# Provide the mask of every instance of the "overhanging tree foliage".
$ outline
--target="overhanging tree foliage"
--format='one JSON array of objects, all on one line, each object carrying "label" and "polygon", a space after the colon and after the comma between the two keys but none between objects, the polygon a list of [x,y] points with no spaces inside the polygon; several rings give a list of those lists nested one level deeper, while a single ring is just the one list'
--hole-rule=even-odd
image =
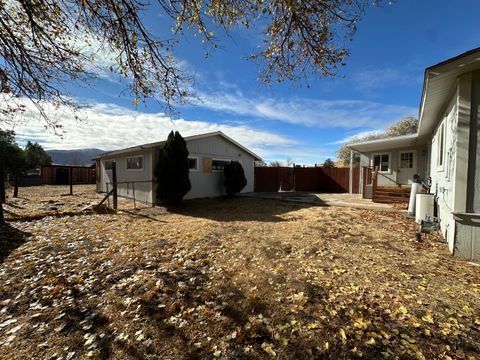
[{"label": "overhanging tree foliage", "polygon": [[159,150],[157,163],[155,171],[156,189],[156,193],[157,201],[162,204],[169,205],[175,204],[181,202],[185,194],[191,189],[191,185],[189,177],[189,173],[188,152],[185,141],[179,132],[172,131],[163,145]]},{"label": "overhanging tree foliage", "polygon": [[224,184],[227,196],[232,196],[238,193],[246,186],[247,182],[244,172],[244,170],[240,162],[236,161],[232,161],[229,163],[224,165],[224,178],[225,176]]},{"label": "overhanging tree foliage", "polygon": [[[312,76],[336,76],[339,65],[343,65],[348,53],[347,46],[368,6],[384,1],[352,0],[344,1],[330,0],[158,0],[152,3],[145,0],[100,0],[94,1],[72,0],[0,0],[0,92],[3,98],[0,102],[0,121],[13,121],[12,116],[23,109],[22,98],[30,99],[37,107],[50,127],[55,128],[61,125],[45,112],[45,101],[55,106],[65,105],[73,109],[77,106],[74,100],[62,91],[62,85],[73,80],[87,81],[94,75],[89,66],[95,65],[96,53],[106,53],[113,61],[110,65],[102,63],[96,65],[126,77],[135,103],[148,97],[162,98],[168,108],[173,102],[181,102],[189,98],[189,75],[182,72],[175,57],[175,46],[188,30],[199,36],[204,44],[206,54],[220,43],[215,32],[225,32],[235,27],[252,28],[263,34],[264,42],[260,43],[259,51],[249,57],[263,64],[260,79],[265,82],[306,79]],[[158,35],[158,29],[149,28],[144,20],[146,12],[158,12],[165,15],[161,20],[171,22],[172,33]]]}]

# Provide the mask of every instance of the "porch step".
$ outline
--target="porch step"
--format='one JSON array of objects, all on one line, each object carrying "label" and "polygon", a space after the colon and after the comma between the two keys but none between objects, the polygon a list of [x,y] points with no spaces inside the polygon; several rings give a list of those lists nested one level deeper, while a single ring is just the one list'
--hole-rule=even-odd
[{"label": "porch step", "polygon": [[383,203],[406,203],[409,201],[410,193],[410,187],[377,187],[374,196],[374,202]]},{"label": "porch step", "polygon": [[409,199],[404,197],[400,197],[384,196],[375,196],[374,200],[373,201],[377,203],[408,203],[409,201]]}]

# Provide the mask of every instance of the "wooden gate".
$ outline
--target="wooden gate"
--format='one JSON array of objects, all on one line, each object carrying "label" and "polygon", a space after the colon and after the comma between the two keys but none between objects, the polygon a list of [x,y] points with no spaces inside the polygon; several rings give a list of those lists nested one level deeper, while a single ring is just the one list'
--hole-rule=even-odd
[{"label": "wooden gate", "polygon": [[[255,167],[255,192],[297,191],[315,192],[332,193],[342,193],[349,192],[349,188],[350,168],[301,167],[291,168],[283,167]],[[353,193],[359,193],[359,167],[353,168]]]}]

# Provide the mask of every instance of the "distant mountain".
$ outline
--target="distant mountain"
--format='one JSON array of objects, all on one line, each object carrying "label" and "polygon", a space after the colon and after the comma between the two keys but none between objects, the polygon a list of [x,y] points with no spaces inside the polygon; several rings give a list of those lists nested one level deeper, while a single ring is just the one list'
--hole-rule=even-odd
[{"label": "distant mountain", "polygon": [[91,159],[95,156],[105,151],[100,149],[94,148],[89,149],[60,150],[49,150],[47,151],[52,158],[52,163],[56,164],[69,165],[90,165],[94,163]]}]

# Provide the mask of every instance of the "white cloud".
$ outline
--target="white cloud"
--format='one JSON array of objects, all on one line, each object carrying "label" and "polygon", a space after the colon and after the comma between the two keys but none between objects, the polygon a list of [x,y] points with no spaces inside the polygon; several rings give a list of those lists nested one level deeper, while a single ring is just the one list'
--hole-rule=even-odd
[{"label": "white cloud", "polygon": [[[47,105],[47,112],[62,125],[61,136],[55,135],[52,130],[45,129],[44,122],[31,103],[25,102],[27,109],[23,115],[23,120],[18,122],[15,129],[19,143],[24,143],[28,140],[38,141],[47,149],[65,149],[98,148],[105,150],[112,150],[157,141],[164,140],[171,130],[177,130],[184,136],[215,131],[221,131],[266,159],[267,161],[280,154],[291,156],[294,153],[302,155],[302,145],[291,139],[271,132],[258,130],[244,125],[237,126],[213,123],[199,120],[172,119],[163,113],[144,113],[115,105],[98,103],[84,108],[76,114],[81,120],[77,122],[73,113],[66,109],[55,109]],[[307,151],[303,152],[308,155]]]},{"label": "white cloud", "polygon": [[410,62],[403,66],[394,68],[389,67],[370,69],[366,69],[353,74],[352,79],[355,87],[360,90],[365,91],[372,94],[383,88],[392,88],[392,86],[405,86],[412,85],[417,87],[422,83],[423,75],[423,69],[419,66],[412,62]]},{"label": "white cloud", "polygon": [[360,100],[333,100],[296,98],[284,99],[265,98],[245,95],[242,91],[203,92],[198,93],[200,101],[194,101],[195,105],[214,111],[237,115],[306,126],[309,127],[330,128],[336,127],[350,129],[365,127],[376,128],[383,127],[406,115],[414,115],[418,112],[417,108],[408,106],[381,103],[377,102]]}]

